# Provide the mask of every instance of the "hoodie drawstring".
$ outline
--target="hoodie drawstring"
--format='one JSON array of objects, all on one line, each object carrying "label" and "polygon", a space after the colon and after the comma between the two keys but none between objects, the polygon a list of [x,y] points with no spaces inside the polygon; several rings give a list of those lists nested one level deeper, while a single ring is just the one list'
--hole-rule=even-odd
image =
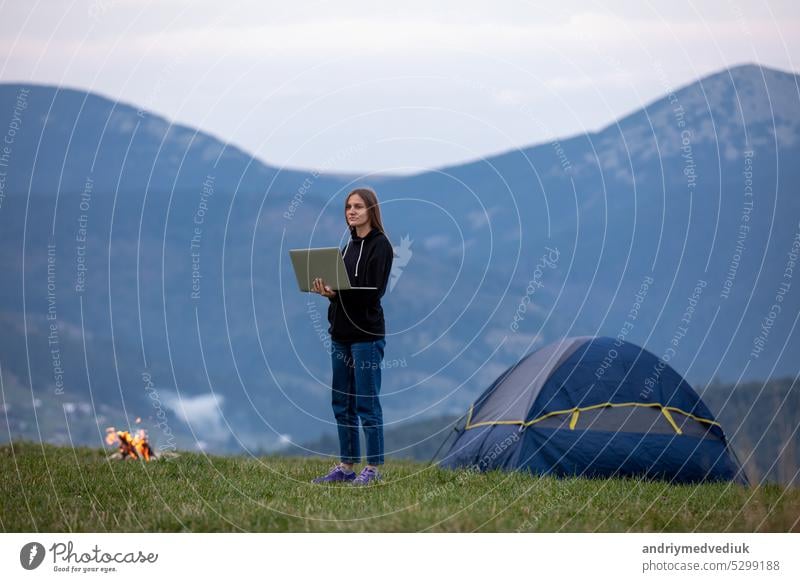
[{"label": "hoodie drawstring", "polygon": [[355,275],[357,278],[358,274],[358,265],[360,261],[361,255],[363,251],[363,247],[364,241],[362,238],[360,250],[355,269]]}]

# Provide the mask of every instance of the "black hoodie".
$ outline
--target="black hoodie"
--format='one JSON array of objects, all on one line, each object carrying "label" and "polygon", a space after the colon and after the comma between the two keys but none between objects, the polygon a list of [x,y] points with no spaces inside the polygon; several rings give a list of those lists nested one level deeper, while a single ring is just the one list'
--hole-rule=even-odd
[{"label": "black hoodie", "polygon": [[380,300],[384,294],[388,283],[394,255],[393,248],[387,237],[379,229],[374,228],[363,238],[358,237],[355,229],[351,227],[351,239],[342,251],[344,261],[351,285],[355,287],[376,287],[376,290],[339,290],[335,297],[331,298],[328,312],[329,332],[333,340],[340,342],[359,342],[374,341],[385,337],[385,325],[383,312]]}]

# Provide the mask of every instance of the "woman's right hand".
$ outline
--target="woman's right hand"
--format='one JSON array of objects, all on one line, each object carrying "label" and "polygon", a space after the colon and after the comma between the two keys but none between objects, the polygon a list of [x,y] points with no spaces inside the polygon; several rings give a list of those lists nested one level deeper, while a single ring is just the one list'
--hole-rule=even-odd
[{"label": "woman's right hand", "polygon": [[336,291],[332,290],[329,286],[325,285],[324,281],[320,278],[315,278],[313,281],[312,291],[320,294],[325,297],[332,298],[336,296]]}]

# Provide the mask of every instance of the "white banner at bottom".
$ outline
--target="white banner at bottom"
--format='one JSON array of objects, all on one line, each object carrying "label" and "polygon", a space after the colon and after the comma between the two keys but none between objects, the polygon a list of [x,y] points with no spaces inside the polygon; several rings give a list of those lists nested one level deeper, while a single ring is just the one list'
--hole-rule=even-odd
[{"label": "white banner at bottom", "polygon": [[440,575],[450,579],[541,579],[544,575],[573,580],[611,576],[615,581],[657,579],[684,580],[800,580],[800,536],[792,534],[357,534],[1,534],[0,571],[3,580],[163,580],[189,576],[209,579],[238,577],[271,580],[343,579],[358,575],[390,582]]}]

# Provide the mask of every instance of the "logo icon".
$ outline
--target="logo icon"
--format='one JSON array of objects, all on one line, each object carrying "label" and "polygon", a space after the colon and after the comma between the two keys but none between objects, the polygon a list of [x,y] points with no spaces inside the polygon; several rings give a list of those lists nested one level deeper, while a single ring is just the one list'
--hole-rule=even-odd
[{"label": "logo icon", "polygon": [[394,259],[390,275],[389,292],[393,291],[403,272],[403,270],[408,264],[413,254],[411,247],[412,240],[411,240],[409,235],[404,235],[401,240],[401,244],[400,248],[394,248]]},{"label": "logo icon", "polygon": [[20,562],[23,568],[27,570],[34,570],[43,562],[45,555],[45,549],[43,545],[37,542],[29,542],[23,546],[20,552]]}]

